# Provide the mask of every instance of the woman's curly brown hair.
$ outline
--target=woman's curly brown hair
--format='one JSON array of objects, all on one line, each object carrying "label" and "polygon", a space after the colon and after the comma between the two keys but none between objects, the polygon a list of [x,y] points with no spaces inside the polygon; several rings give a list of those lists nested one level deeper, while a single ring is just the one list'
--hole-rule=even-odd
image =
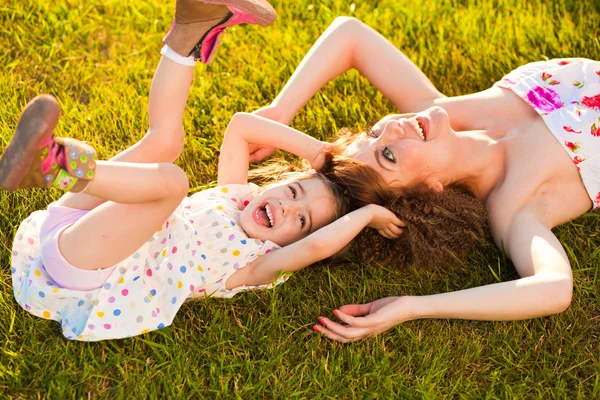
[{"label": "woman's curly brown hair", "polygon": [[425,194],[401,196],[387,200],[382,205],[391,210],[404,222],[403,234],[397,240],[388,240],[379,235],[374,229],[364,229],[352,243],[352,254],[362,262],[378,262],[394,266],[416,265],[421,266],[439,266],[452,264],[462,260],[479,245],[485,243],[489,238],[489,233],[485,208],[470,192],[461,188],[448,188],[439,194]]},{"label": "woman's curly brown hair", "polygon": [[[381,205],[393,211],[404,224],[403,232],[398,239],[390,240],[383,237],[374,229],[366,228],[352,242],[349,249],[352,258],[365,263],[376,262],[398,267],[410,265],[426,266],[447,265],[461,260],[478,246],[489,240],[489,232],[485,207],[466,187],[456,185],[445,188],[441,194],[416,190],[409,191],[389,188],[377,172],[362,162],[338,155],[329,157],[328,162],[334,167],[329,169],[327,163],[321,171],[325,178],[342,189],[349,210],[354,210],[369,204]],[[345,162],[339,162],[340,157]]]},{"label": "woman's curly brown hair", "polygon": [[[438,266],[451,264],[462,260],[478,246],[487,242],[490,236],[486,210],[483,203],[475,197],[467,187],[459,185],[451,185],[445,188],[442,193],[434,193],[418,187],[399,189],[390,188],[376,171],[370,168],[355,168],[360,171],[357,175],[349,176],[341,171],[327,178],[344,187],[350,196],[351,209],[356,209],[369,204],[377,204],[392,210],[404,223],[403,233],[397,240],[390,240],[383,237],[374,229],[366,228],[351,243],[350,252],[354,259],[365,263],[376,262],[398,267],[410,265],[427,266]],[[357,137],[357,133],[344,128],[338,135],[337,152],[340,153]]]}]

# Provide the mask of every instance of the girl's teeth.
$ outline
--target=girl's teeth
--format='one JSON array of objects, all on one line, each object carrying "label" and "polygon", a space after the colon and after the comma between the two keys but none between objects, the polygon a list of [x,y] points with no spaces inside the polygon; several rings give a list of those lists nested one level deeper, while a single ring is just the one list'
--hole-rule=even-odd
[{"label": "girl's teeth", "polygon": [[266,212],[270,223],[271,227],[273,226],[273,219],[271,211],[270,206],[268,203],[265,207]]}]

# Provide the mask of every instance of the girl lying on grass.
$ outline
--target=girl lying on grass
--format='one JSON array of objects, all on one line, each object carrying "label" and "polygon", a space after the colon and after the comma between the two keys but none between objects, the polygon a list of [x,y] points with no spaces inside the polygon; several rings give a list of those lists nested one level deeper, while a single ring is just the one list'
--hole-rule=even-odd
[{"label": "girl lying on grass", "polygon": [[[360,305],[347,305],[333,312],[346,326],[323,317],[314,329],[330,338],[342,342],[356,340],[382,332],[402,322],[424,318],[451,318],[485,320],[515,320],[533,318],[562,312],[570,305],[573,289],[573,278],[568,257],[551,229],[600,207],[600,62],[584,59],[560,59],[531,63],[517,69],[483,92],[457,97],[445,97],[409,59],[374,30],[354,18],[338,18],[314,45],[272,105],[256,113],[289,125],[297,112],[325,83],[353,67],[366,77],[401,110],[414,113],[387,116],[352,141],[345,149],[344,154],[362,161],[375,169],[388,185],[414,197],[455,191],[456,184],[468,188],[473,198],[485,205],[493,239],[510,257],[521,279],[431,296],[411,296],[391,297]],[[269,148],[258,148],[253,160],[260,159],[269,153]]]},{"label": "girl lying on grass", "polygon": [[[286,279],[279,272],[293,272],[335,254],[366,226],[374,227],[387,237],[397,237],[401,221],[391,212],[380,206],[365,206],[341,218],[350,208],[343,187],[327,177],[358,178],[365,165],[340,158],[326,160],[325,144],[296,131],[282,137],[278,135],[278,123],[248,114],[237,114],[228,126],[221,149],[218,186],[188,197],[188,180],[186,174],[172,162],[181,152],[184,139],[182,118],[193,75],[194,56],[188,57],[199,38],[213,37],[213,30],[198,32],[187,48],[178,47],[179,54],[170,48],[169,35],[151,86],[149,105],[150,128],[142,140],[108,161],[97,161],[95,148],[76,140],[54,137],[53,132],[59,117],[59,105],[53,96],[41,95],[29,103],[22,114],[14,136],[0,161],[0,185],[6,190],[55,187],[68,192],[45,210],[35,212],[22,223],[16,233],[12,255],[12,278],[17,301],[34,315],[60,322],[65,336],[71,339],[92,341],[133,336],[170,325],[185,299],[205,296],[230,297],[243,290],[269,287]],[[290,175],[287,180],[262,187],[247,183],[249,143],[260,143],[290,151],[310,161],[324,172],[307,171]],[[251,18],[237,8],[223,7],[223,12],[239,22]],[[211,7],[198,3],[189,18],[201,20]],[[198,50],[204,62],[211,59],[201,42]]]}]

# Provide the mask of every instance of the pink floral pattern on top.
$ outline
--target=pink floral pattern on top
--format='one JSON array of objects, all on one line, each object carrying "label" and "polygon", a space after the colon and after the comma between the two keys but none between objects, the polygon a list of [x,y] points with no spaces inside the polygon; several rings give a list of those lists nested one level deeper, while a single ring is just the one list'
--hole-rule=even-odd
[{"label": "pink floral pattern on top", "polygon": [[516,69],[504,77],[496,85],[513,91],[532,107],[543,119],[550,131],[565,150],[579,170],[582,180],[595,209],[600,208],[600,62],[581,58],[559,59],[530,63]]},{"label": "pink floral pattern on top", "polygon": [[561,101],[559,96],[553,89],[541,86],[536,86],[527,93],[526,98],[529,103],[535,108],[542,111],[547,112],[551,112],[564,106],[564,102]]}]

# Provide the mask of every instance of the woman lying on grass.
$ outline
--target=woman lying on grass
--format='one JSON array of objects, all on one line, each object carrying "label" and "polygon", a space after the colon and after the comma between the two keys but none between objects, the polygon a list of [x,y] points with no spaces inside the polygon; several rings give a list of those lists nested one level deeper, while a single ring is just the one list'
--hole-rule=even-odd
[{"label": "woman lying on grass", "polygon": [[[379,333],[405,321],[424,318],[451,318],[485,320],[515,320],[539,317],[562,312],[570,305],[573,289],[572,271],[566,254],[551,229],[600,206],[600,62],[583,59],[559,59],[527,64],[510,73],[487,90],[469,95],[449,98],[440,93],[421,71],[404,55],[374,30],[353,18],[338,18],[314,45],[272,105],[260,110],[259,114],[289,125],[299,109],[327,82],[354,67],[367,78],[402,111],[412,113],[386,116],[344,148],[344,154],[363,161],[376,170],[389,186],[413,196],[453,191],[455,186],[467,187],[473,196],[485,205],[494,242],[512,259],[521,279],[438,295],[389,297],[361,305],[346,305],[333,312],[346,326],[322,317],[314,329],[332,339],[344,342],[356,340]],[[259,148],[252,159],[260,159],[269,153],[269,148]]]},{"label": "woman lying on grass", "polygon": [[[366,226],[376,228],[388,237],[397,237],[401,223],[393,213],[382,207],[369,205],[334,221],[349,211],[349,202],[339,181],[360,179],[361,170],[371,171],[364,163],[338,158],[326,160],[323,143],[296,131],[284,137],[279,136],[278,123],[248,114],[238,114],[230,122],[222,145],[217,187],[200,192],[188,198],[188,180],[186,174],[172,162],[181,152],[184,139],[182,119],[193,75],[194,56],[188,58],[199,39],[212,36],[198,30],[186,49],[172,50],[168,36],[151,87],[149,105],[150,130],[141,141],[108,161],[96,161],[96,152],[92,147],[74,139],[55,138],[53,132],[60,114],[59,105],[51,95],[39,96],[29,103],[21,117],[14,137],[0,160],[0,185],[6,190],[55,187],[69,192],[43,211],[36,211],[19,226],[13,247],[12,274],[16,300],[34,315],[61,322],[65,337],[91,341],[137,335],[169,325],[185,299],[205,296],[230,297],[239,291],[263,287],[277,281],[281,271],[292,272],[335,254]],[[262,188],[247,182],[249,143],[267,144],[291,151],[319,166],[322,172],[310,171],[288,175],[288,179]],[[249,16],[239,9],[243,2],[235,0],[236,9],[220,6],[224,15],[234,14],[238,21],[249,20]],[[189,16],[203,18],[213,7],[199,4]],[[199,53],[204,54],[205,43],[200,41]]]}]

